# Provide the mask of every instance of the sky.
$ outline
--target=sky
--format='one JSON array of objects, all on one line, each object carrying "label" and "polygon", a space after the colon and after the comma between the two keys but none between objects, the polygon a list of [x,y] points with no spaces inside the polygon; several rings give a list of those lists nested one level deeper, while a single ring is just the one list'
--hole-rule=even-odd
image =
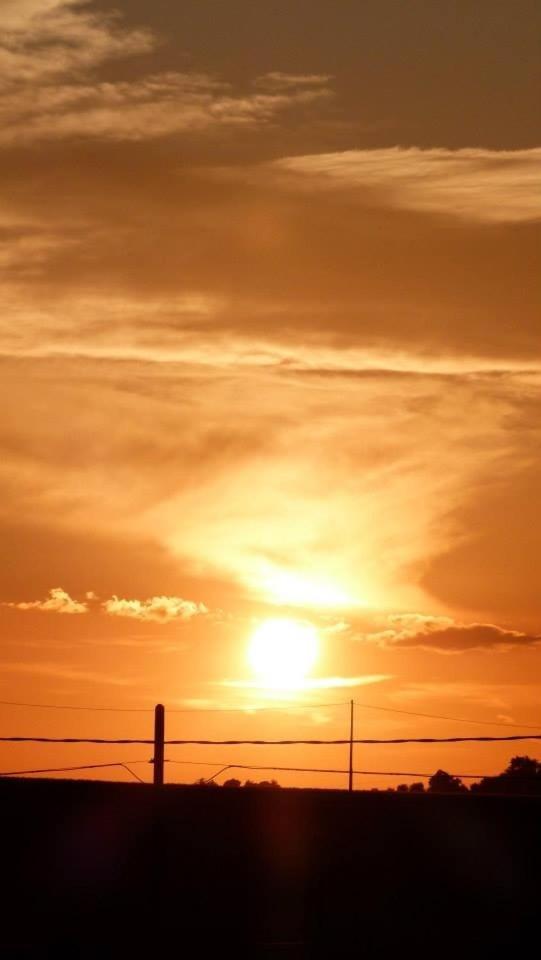
[{"label": "sky", "polygon": [[[0,705],[4,735],[148,737],[156,701],[170,707],[167,732],[176,738],[334,738],[348,735],[350,697],[356,699],[356,735],[377,738],[518,733],[504,724],[539,725],[541,630],[540,536],[541,344],[539,253],[541,150],[538,117],[541,9],[535,0],[408,0],[182,0],[71,2],[64,0],[0,0],[0,354],[1,700],[150,711],[138,713],[62,711]],[[267,690],[254,675],[246,652],[255,629],[275,618],[288,618],[318,632],[322,655],[300,689]],[[540,756],[535,744],[358,747],[355,765],[367,770],[497,772],[517,752]],[[176,748],[170,759],[342,768],[348,760],[344,748]],[[148,758],[147,748],[4,745],[0,751],[1,770]],[[343,786],[344,776],[279,773],[282,784]],[[168,779],[195,780],[211,767],[170,765]],[[388,785],[384,777],[357,778],[358,786]],[[478,720],[471,725],[411,713]]]}]

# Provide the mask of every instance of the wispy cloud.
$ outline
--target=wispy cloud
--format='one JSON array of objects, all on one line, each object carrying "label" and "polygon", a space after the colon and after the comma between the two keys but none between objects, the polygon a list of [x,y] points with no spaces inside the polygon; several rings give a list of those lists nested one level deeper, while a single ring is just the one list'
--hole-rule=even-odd
[{"label": "wispy cloud", "polygon": [[92,75],[92,69],[105,61],[149,53],[157,44],[157,39],[149,30],[129,28],[114,14],[88,10],[77,2],[28,0],[19,11],[10,3],[0,14],[0,27],[5,28],[0,46],[0,142],[6,145],[69,138],[92,138],[135,141],[221,126],[256,125],[267,122],[282,110],[330,96],[324,78],[270,74],[248,91],[234,91],[229,85],[204,74],[167,71],[124,80],[97,82]]},{"label": "wispy cloud", "polygon": [[269,93],[235,92],[210,77],[171,72],[148,76],[136,81],[44,87],[38,91],[17,91],[0,99],[0,117],[2,124],[0,143],[9,144],[82,137],[119,141],[138,141],[180,133],[199,131],[214,127],[259,125],[267,122],[282,110],[326,96],[326,92],[320,89]]},{"label": "wispy cloud", "polygon": [[119,23],[119,13],[91,10],[85,0],[3,0],[0,10],[0,89],[12,89],[21,84],[46,82],[71,72],[75,74],[93,68],[108,60],[127,57],[148,52],[156,46],[156,40],[147,29],[133,29]]},{"label": "wispy cloud", "polygon": [[[457,377],[498,374],[535,374],[541,372],[541,361],[535,354],[522,357],[489,357],[445,351],[428,353],[391,344],[325,342],[325,338],[308,333],[302,339],[290,337],[282,327],[265,331],[246,329],[232,332],[228,324],[233,313],[257,317],[262,307],[254,300],[239,303],[225,297],[212,296],[196,290],[175,296],[143,300],[126,296],[87,294],[83,296],[60,295],[52,303],[28,304],[16,289],[11,299],[6,288],[6,305],[9,309],[10,323],[0,323],[0,355],[39,358],[48,356],[141,361],[158,364],[189,363],[219,369],[261,368],[286,374],[296,372],[316,377],[395,374],[434,377]],[[30,264],[33,271],[46,266],[46,258],[71,242],[69,237],[57,242],[47,235],[35,233],[0,246],[0,269],[4,264],[12,273],[23,264]]]},{"label": "wispy cloud", "polygon": [[10,672],[48,676],[62,680],[70,680],[123,687],[132,685],[135,681],[129,678],[110,673],[102,673],[84,670],[74,666],[49,662],[15,662],[2,662],[2,669]]},{"label": "wispy cloud", "polygon": [[176,620],[189,620],[196,616],[208,613],[208,609],[204,604],[195,602],[177,597],[165,596],[155,596],[146,600],[132,599],[123,599],[115,596],[102,604],[105,611],[108,615],[153,622],[166,623]]},{"label": "wispy cloud", "polygon": [[418,648],[441,653],[458,653],[471,650],[494,649],[507,649],[519,646],[529,647],[541,644],[541,635],[526,633],[486,623],[462,623],[445,616],[434,616],[413,613],[387,615],[382,629],[360,634],[363,640],[387,646],[410,648]]},{"label": "wispy cloud", "polygon": [[[315,678],[306,678],[299,683],[290,686],[284,685],[284,689],[289,689],[301,691],[308,691],[326,689],[351,688],[384,682],[393,678],[391,674],[370,674],[365,675],[346,677],[334,676]],[[245,680],[220,680],[220,685],[225,687],[266,691],[273,687],[257,681]]]},{"label": "wispy cloud", "polygon": [[293,89],[302,87],[307,88],[327,87],[332,80],[332,76],[328,74],[296,74],[277,71],[273,71],[264,74],[257,78],[255,82],[256,86],[266,89],[273,90]]},{"label": "wispy cloud", "polygon": [[88,612],[88,604],[74,599],[64,590],[59,587],[50,589],[48,597],[42,600],[14,602],[6,602],[1,605],[24,611],[31,610],[37,610],[47,612],[53,612],[61,614],[84,614]]},{"label": "wispy cloud", "polygon": [[439,148],[431,149],[397,147],[391,148],[347,151],[285,158],[274,162],[274,169],[293,177],[293,184],[311,189],[347,188],[355,195],[366,200],[372,194],[377,201],[393,207],[488,223],[533,221],[541,218],[541,148],[514,150],[463,149],[453,150]]}]

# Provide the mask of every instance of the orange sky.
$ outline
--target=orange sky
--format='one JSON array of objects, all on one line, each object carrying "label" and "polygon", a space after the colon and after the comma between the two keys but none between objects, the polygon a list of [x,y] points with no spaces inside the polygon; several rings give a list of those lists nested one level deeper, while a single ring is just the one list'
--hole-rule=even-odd
[{"label": "orange sky", "polygon": [[[541,151],[537,126],[540,7],[533,0],[465,2],[318,0],[256,4],[247,0],[83,2],[4,0],[0,6],[0,376],[2,441],[0,518],[3,561],[0,573],[1,700],[151,709],[156,700],[189,712],[168,717],[171,737],[333,738],[348,734],[348,702],[483,721],[532,724],[539,722],[541,621],[539,467],[541,393],[539,250]],[[250,635],[267,617],[291,617],[318,628],[322,652],[308,688],[285,696],[255,688],[246,655]],[[493,773],[518,751],[540,756],[535,745],[358,748],[359,769]],[[0,705],[3,734],[148,736],[152,715],[57,712]],[[196,748],[177,749],[171,758],[342,767],[348,755],[342,748]],[[0,770],[148,757],[146,748],[4,746],[0,750]],[[506,733],[505,727],[471,726],[358,707],[357,734],[368,737]],[[278,774],[281,783],[343,784],[344,777]],[[193,780],[211,768],[170,766],[168,778]]]}]

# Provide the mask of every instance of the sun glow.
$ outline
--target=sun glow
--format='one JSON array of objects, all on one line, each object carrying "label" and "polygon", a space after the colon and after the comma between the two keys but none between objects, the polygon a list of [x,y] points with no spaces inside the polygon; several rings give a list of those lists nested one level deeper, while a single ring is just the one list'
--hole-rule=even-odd
[{"label": "sun glow", "polygon": [[248,660],[254,672],[263,685],[268,688],[287,689],[302,687],[305,679],[315,665],[319,651],[319,640],[316,628],[311,625],[293,620],[276,618],[264,621],[253,633],[248,650]]},{"label": "sun glow", "polygon": [[345,607],[354,605],[353,599],[345,590],[326,578],[313,575],[303,575],[293,571],[274,569],[265,572],[261,580],[264,594],[275,602],[279,603],[303,606],[308,605],[319,607]]}]

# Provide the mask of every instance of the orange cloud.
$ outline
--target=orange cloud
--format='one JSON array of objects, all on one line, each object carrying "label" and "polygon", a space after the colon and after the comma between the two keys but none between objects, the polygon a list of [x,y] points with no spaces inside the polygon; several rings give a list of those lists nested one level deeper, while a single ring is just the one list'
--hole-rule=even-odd
[{"label": "orange cloud", "polygon": [[11,602],[3,604],[12,608],[20,610],[38,610],[48,612],[54,612],[62,614],[83,614],[88,612],[88,607],[87,603],[74,600],[66,591],[61,588],[52,588],[49,592],[48,597],[44,600],[33,601]]},{"label": "orange cloud", "polygon": [[473,623],[475,624],[455,625],[408,636],[398,636],[393,642],[394,646],[411,647],[422,647],[428,650],[433,650],[446,653],[480,649],[508,648],[518,646],[533,646],[541,644],[541,635],[526,634],[520,631],[501,628],[495,625]]},{"label": "orange cloud", "polygon": [[0,11],[0,27],[4,28],[4,42],[0,47],[0,143],[7,145],[77,137],[137,141],[183,132],[235,125],[250,126],[267,122],[278,112],[295,104],[299,105],[330,96],[324,78],[270,73],[255,90],[233,92],[229,85],[203,74],[172,71],[153,73],[126,80],[97,82],[90,71],[98,65],[112,59],[150,53],[157,44],[157,38],[148,30],[129,28],[114,15],[81,9],[78,4],[61,0],[23,0],[19,10],[10,2],[5,10]]},{"label": "orange cloud", "polygon": [[[305,678],[299,684],[299,689],[303,691],[308,690],[351,688],[363,686],[383,682],[392,679],[392,675],[388,674],[372,674],[348,677],[334,676],[316,678]],[[233,680],[225,680],[220,682],[221,686],[233,688],[263,690],[268,689],[269,685],[255,681]]]},{"label": "orange cloud", "polygon": [[143,601],[136,599],[124,599],[114,596],[103,604],[104,611],[109,615],[162,623],[166,623],[176,620],[189,620],[196,616],[208,613],[206,605],[177,597],[165,596],[155,596]]},{"label": "orange cloud", "polygon": [[362,195],[368,190],[375,192],[379,201],[393,207],[491,223],[533,221],[541,218],[541,193],[538,188],[541,175],[541,148],[514,150],[463,149],[451,150],[443,148],[425,149],[414,147],[397,147],[367,150],[350,150],[337,153],[290,157],[273,163],[274,169],[297,176],[296,184],[322,188],[333,186],[349,189],[354,197],[356,191]]},{"label": "orange cloud", "polygon": [[462,623],[445,616],[433,616],[414,613],[389,615],[383,629],[362,634],[362,639],[386,646],[416,648],[443,653],[457,653],[470,650],[493,649],[505,649],[516,646],[533,646],[541,644],[541,635],[522,632],[485,623]]},{"label": "orange cloud", "polygon": [[150,31],[143,29],[131,29],[118,23],[118,16],[85,9],[80,0],[3,0],[0,9],[0,28],[2,35],[0,46],[0,73],[5,85],[14,87],[20,84],[42,82],[73,72],[90,69],[108,60],[150,51],[156,42]]}]

